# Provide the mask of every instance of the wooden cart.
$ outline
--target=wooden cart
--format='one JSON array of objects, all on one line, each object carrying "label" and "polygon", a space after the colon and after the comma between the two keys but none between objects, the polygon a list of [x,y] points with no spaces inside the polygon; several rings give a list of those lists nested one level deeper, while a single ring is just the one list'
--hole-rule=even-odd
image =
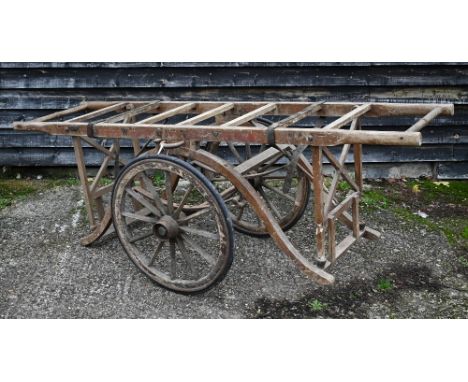
[{"label": "wooden cart", "polygon": [[[359,216],[359,205],[363,189],[362,158],[362,145],[421,145],[420,130],[439,115],[453,115],[454,107],[450,104],[418,104],[323,102],[213,102],[130,101],[126,102],[89,102],[30,121],[14,123],[15,129],[41,132],[72,137],[91,233],[82,239],[82,245],[90,245],[106,233],[115,231],[125,251],[138,268],[159,284],[174,291],[189,293],[205,290],[221,280],[226,274],[233,260],[234,240],[233,229],[258,237],[271,236],[277,245],[308,276],[319,284],[332,284],[335,278],[327,270],[358,238],[376,239],[380,234],[363,223]],[[314,211],[315,231],[308,239],[314,237],[316,253],[312,258],[300,253],[285,233],[301,218],[311,198]],[[360,129],[363,118],[381,117],[414,116],[421,118],[405,131],[368,131]],[[92,148],[102,153],[102,164],[93,179],[88,178],[84,152]],[[131,140],[134,158],[130,161],[121,154],[122,140]],[[323,169],[325,158],[334,169],[334,175],[325,179]],[[351,149],[354,159],[354,171],[349,172],[345,164]],[[304,119],[311,120],[314,127],[297,127]],[[308,160],[303,154],[309,146],[312,153]],[[227,151],[234,161],[223,160]],[[337,223],[349,231],[343,237],[343,228],[337,229]],[[337,156],[335,145],[341,150]]]}]

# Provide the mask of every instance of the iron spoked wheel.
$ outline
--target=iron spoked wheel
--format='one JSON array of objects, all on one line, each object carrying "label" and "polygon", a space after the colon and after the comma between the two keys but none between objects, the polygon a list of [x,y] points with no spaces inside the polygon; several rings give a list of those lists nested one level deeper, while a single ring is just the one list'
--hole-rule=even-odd
[{"label": "iron spoked wheel", "polygon": [[[311,194],[311,188],[310,183],[302,169],[295,164],[291,163],[289,158],[279,152],[273,159],[244,174],[246,178],[260,195],[283,230],[286,231],[292,228],[304,214]],[[249,204],[237,190],[228,181],[213,174],[210,178],[222,196],[230,212],[234,227],[237,231],[255,237],[265,237],[270,236],[264,225],[259,219]],[[261,146],[256,150],[246,144],[245,155],[247,160],[263,152],[267,147]]]},{"label": "iron spoked wheel", "polygon": [[168,289],[183,293],[192,293],[204,291],[223,279],[230,267],[233,259],[233,236],[232,223],[223,200],[206,177],[189,164],[179,159],[165,155],[136,159],[122,171],[115,183],[112,198],[112,211],[115,228],[120,241],[125,251],[138,268],[155,282]]}]

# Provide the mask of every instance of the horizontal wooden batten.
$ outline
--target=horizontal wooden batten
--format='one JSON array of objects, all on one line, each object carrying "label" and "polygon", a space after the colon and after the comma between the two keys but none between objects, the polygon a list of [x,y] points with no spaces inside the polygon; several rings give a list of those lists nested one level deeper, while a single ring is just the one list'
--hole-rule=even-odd
[{"label": "horizontal wooden batten", "polygon": [[[364,170],[369,176],[375,177],[376,171],[366,172],[375,165],[386,170],[381,174],[396,174],[391,168],[401,166],[405,168],[418,166],[422,164],[439,169],[446,179],[450,175],[453,179],[458,172],[468,178],[466,171],[468,162],[468,145],[462,145],[454,151],[452,147],[448,146],[413,147],[395,146],[389,146],[387,150],[382,150],[382,146],[368,146],[364,148],[363,161],[365,163]],[[7,166],[71,166],[76,164],[73,150],[70,146],[57,148],[53,147],[42,148],[29,147],[17,147],[9,148],[5,147],[0,150],[0,164]],[[97,166],[103,159],[104,155],[93,148],[85,146],[84,150],[86,159],[90,166]],[[219,155],[229,163],[236,166],[238,162],[227,147],[219,151]],[[133,147],[122,147],[120,153],[122,159],[132,159]],[[310,151],[306,150],[305,156],[310,158]],[[351,164],[353,159],[352,155],[346,163]],[[414,158],[418,158],[417,164],[412,165]],[[438,162],[445,165],[438,166]],[[323,163],[329,163],[325,159]],[[339,150],[334,153],[339,154]],[[279,163],[286,164],[283,161]]]},{"label": "horizontal wooden batten", "polygon": [[61,66],[34,63],[14,66],[12,62],[12,66],[0,66],[0,89],[87,88],[112,88],[121,87],[144,88],[198,88],[217,87],[222,88],[252,86],[252,78],[255,78],[255,86],[263,88],[273,86],[281,87],[340,86],[401,86],[468,85],[468,66],[459,64],[454,72],[454,65],[443,65],[439,64],[427,65],[417,64],[409,65],[395,64],[391,65],[359,64],[263,63],[194,63],[190,64],[182,63],[163,64],[159,63],[117,63],[85,64],[81,66],[76,63],[65,64]]}]

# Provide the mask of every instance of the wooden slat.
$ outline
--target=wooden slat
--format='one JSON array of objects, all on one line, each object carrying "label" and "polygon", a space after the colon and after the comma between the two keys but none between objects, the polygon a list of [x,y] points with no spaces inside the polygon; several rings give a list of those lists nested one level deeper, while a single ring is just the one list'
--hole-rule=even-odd
[{"label": "wooden slat", "polygon": [[422,118],[416,123],[406,130],[408,132],[418,132],[423,128],[428,125],[431,121],[442,113],[442,107],[438,107],[431,111]]},{"label": "wooden slat", "polygon": [[93,198],[96,199],[103,196],[105,194],[112,191],[113,187],[113,184],[111,184],[95,189],[93,192]]},{"label": "wooden slat", "polygon": [[[113,123],[126,120],[127,119],[137,116],[139,114],[154,110],[158,108],[161,101],[157,100],[156,100],[143,105],[115,116],[110,117],[103,120],[99,121],[99,123]],[[131,103],[128,104],[131,105]]]},{"label": "wooden slat", "polygon": [[219,114],[221,114],[227,111],[232,109],[234,107],[234,103],[227,103],[223,105],[222,105],[211,110],[209,110],[205,112],[179,123],[176,125],[194,125],[198,123],[208,119],[214,117]]},{"label": "wooden slat", "polygon": [[81,139],[97,150],[108,156],[112,159],[116,159],[116,157],[115,153],[101,145],[93,139],[91,138],[85,137],[81,137]]},{"label": "wooden slat", "polygon": [[351,246],[351,245],[355,243],[358,238],[354,237],[353,235],[349,235],[339,243],[336,247],[336,259],[337,259],[347,251]]},{"label": "wooden slat", "polygon": [[194,108],[197,104],[192,102],[190,103],[186,103],[182,105],[151,117],[142,120],[136,123],[137,125],[150,124],[155,123],[174,116],[183,113],[187,112]]},{"label": "wooden slat", "polygon": [[354,193],[348,196],[341,202],[333,208],[333,210],[328,213],[327,218],[328,219],[332,219],[336,218],[340,215],[351,206],[353,199],[355,199],[359,197],[359,193],[358,192],[354,192]]},{"label": "wooden slat", "polygon": [[254,169],[272,159],[277,155],[282,155],[278,149],[271,147],[264,151],[245,161],[244,161],[235,167],[236,171],[242,174]]},{"label": "wooden slat", "polygon": [[[92,194],[98,185],[100,180],[107,170],[109,162],[113,159],[111,155],[106,155],[94,179],[91,185],[90,190]],[[116,145],[114,143],[110,148],[109,153],[113,154],[116,149]]]},{"label": "wooden slat", "polygon": [[95,110],[89,113],[88,113],[66,120],[68,122],[77,122],[84,121],[97,117],[101,116],[113,111],[119,110],[123,108],[127,105],[127,102],[120,102],[118,103],[101,109]]},{"label": "wooden slat", "polygon": [[347,170],[340,163],[334,156],[331,152],[327,147],[323,147],[323,152],[325,155],[329,160],[331,164],[343,177],[352,187],[355,191],[359,191],[359,187],[349,174]]},{"label": "wooden slat", "polygon": [[321,105],[325,102],[317,102],[308,106],[303,110],[300,111],[269,126],[269,128],[286,127],[290,126],[305,118],[314,114],[323,107]]},{"label": "wooden slat", "polygon": [[232,120],[220,126],[226,127],[231,126],[241,126],[242,124],[262,115],[277,108],[276,103],[270,103],[261,107]]},{"label": "wooden slat", "polygon": [[83,103],[79,105],[78,106],[60,111],[53,113],[37,118],[32,121],[37,122],[42,122],[49,121],[56,118],[72,114],[76,112],[79,112],[88,108],[88,104],[87,103]]},{"label": "wooden slat", "polygon": [[365,104],[358,107],[346,114],[329,124],[323,127],[323,129],[338,129],[345,125],[349,123],[353,120],[363,115],[368,112],[371,108],[371,104]]}]

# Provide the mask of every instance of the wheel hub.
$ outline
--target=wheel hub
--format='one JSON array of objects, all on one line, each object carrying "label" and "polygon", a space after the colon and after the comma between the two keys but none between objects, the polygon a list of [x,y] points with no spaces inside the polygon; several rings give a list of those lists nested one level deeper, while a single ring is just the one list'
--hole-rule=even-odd
[{"label": "wheel hub", "polygon": [[159,221],[155,224],[153,229],[155,234],[158,238],[167,240],[168,239],[172,239],[176,238],[179,233],[179,225],[170,215],[166,215],[161,217]]}]

